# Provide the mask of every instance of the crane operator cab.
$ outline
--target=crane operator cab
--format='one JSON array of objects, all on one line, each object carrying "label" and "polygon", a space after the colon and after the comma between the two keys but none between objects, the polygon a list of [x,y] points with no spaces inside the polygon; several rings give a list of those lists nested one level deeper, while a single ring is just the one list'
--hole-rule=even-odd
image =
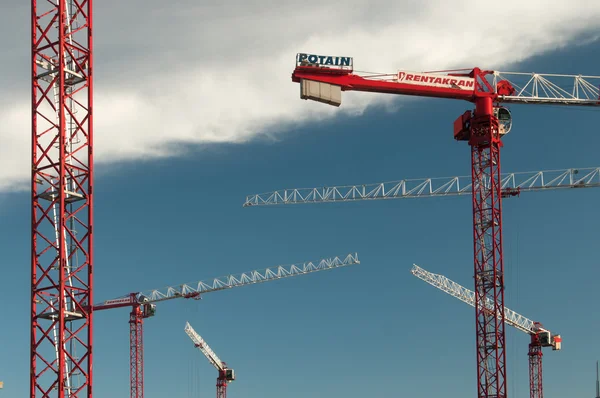
[{"label": "crane operator cab", "polygon": [[233,369],[231,369],[227,368],[226,370],[225,368],[225,377],[228,382],[234,381],[235,379],[235,373]]},{"label": "crane operator cab", "polygon": [[497,107],[494,107],[494,116],[498,119],[499,127],[499,134],[501,137],[508,133],[512,126],[512,116],[508,108],[501,106]]}]

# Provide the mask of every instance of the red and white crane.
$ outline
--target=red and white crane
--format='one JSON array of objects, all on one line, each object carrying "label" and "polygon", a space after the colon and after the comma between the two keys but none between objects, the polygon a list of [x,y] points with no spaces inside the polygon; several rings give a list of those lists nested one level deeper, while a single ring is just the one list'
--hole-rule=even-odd
[{"label": "red and white crane", "polygon": [[[504,311],[504,286],[502,236],[501,198],[510,193],[503,191],[500,170],[500,158],[501,138],[510,131],[512,123],[510,111],[501,103],[541,104],[595,107],[600,109],[599,76],[592,76],[501,72],[476,68],[465,70],[426,72],[401,71],[389,74],[355,73],[353,58],[300,53],[296,57],[296,65],[291,80],[300,84],[300,97],[336,106],[341,106],[341,91],[358,91],[464,100],[473,103],[475,109],[466,111],[454,123],[454,139],[467,142],[471,148],[471,187],[473,214],[473,225],[477,359],[477,373],[478,397],[506,398],[506,389]],[[482,303],[490,297],[495,309],[501,315],[499,320],[485,309]]]},{"label": "red and white crane", "polygon": [[360,264],[357,254],[349,254],[343,259],[338,257],[323,259],[317,262],[307,262],[283,266],[279,266],[216,278],[211,281],[202,281],[174,286],[143,292],[132,293],[94,305],[93,310],[95,311],[126,307],[132,307],[130,314],[130,398],[143,398],[144,393],[143,348],[143,319],[154,316],[156,311],[155,303],[178,298],[199,299],[206,293],[298,276],[316,272],[339,268],[355,264]]},{"label": "red and white crane", "polygon": [[[531,320],[505,307],[504,311],[506,323],[530,335],[531,339],[528,352],[529,362],[530,398],[543,398],[542,371],[542,347],[552,347],[552,350],[561,350],[562,339],[560,335],[556,335],[543,328],[542,324]],[[474,307],[475,305],[475,293],[442,275],[432,273],[414,264],[411,270],[413,275],[452,296]],[[493,303],[489,298],[485,300],[484,307],[489,311],[493,311],[494,307]],[[496,312],[496,317],[500,319],[500,314]]]},{"label": "red and white crane", "polygon": [[218,357],[199,334],[194,330],[188,322],[186,322],[185,331],[193,342],[196,348],[198,348],[218,371],[218,375],[216,387],[217,391],[216,398],[226,398],[227,384],[230,382],[235,380],[235,373],[233,369],[227,367],[227,364],[219,359]]}]

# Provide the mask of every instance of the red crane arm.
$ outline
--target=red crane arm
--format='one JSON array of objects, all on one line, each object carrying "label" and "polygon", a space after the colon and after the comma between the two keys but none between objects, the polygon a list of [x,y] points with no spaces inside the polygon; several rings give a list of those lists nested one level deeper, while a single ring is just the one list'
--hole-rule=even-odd
[{"label": "red crane arm", "polygon": [[300,64],[295,69],[292,75],[292,81],[299,83],[303,80],[307,80],[330,84],[336,86],[340,86],[342,91],[357,91],[383,93],[440,98],[459,99],[473,102],[476,97],[486,96],[495,98],[497,95],[484,76],[494,72],[482,71],[477,67],[468,73],[439,74],[410,72],[401,71],[396,74],[374,75],[361,76],[351,72],[353,71]]},{"label": "red crane arm", "polygon": [[351,57],[339,57],[321,56],[299,53],[296,58],[296,66],[292,76],[292,81],[301,84],[301,98],[314,100],[336,106],[341,106],[341,91],[360,91],[415,96],[466,100],[475,103],[480,115],[488,114],[492,103],[510,103],[583,106],[600,107],[600,76],[502,72],[477,68],[470,70],[461,70],[437,72],[417,72],[401,71],[391,74],[358,73],[353,71],[353,61]]}]

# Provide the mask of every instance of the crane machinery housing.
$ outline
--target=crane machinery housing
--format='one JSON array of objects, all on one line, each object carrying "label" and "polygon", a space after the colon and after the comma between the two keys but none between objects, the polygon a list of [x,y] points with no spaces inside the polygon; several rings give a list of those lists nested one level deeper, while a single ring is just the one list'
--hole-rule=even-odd
[{"label": "crane machinery housing", "polygon": [[[291,81],[300,84],[300,98],[340,107],[342,91],[355,91],[464,100],[473,103],[475,110],[467,110],[454,121],[454,140],[467,142],[471,148],[471,184],[475,294],[476,330],[477,393],[479,398],[506,398],[504,284],[501,207],[502,197],[518,195],[518,191],[503,190],[500,168],[500,149],[503,144],[501,139],[512,129],[512,115],[503,104],[539,104],[596,107],[600,109],[599,76],[592,76],[502,72],[478,68],[431,72],[400,71],[388,74],[380,74],[355,72],[353,58],[327,56],[308,53],[298,53]],[[488,298],[492,300],[494,312],[490,312],[484,304]],[[564,89],[565,84],[569,84],[571,89]],[[494,314],[500,314],[499,321]]]},{"label": "crane machinery housing", "polygon": [[211,281],[202,281],[157,289],[145,292],[136,292],[100,303],[93,306],[94,311],[126,307],[131,307],[130,318],[130,398],[144,398],[143,320],[155,315],[157,302],[179,298],[194,299],[198,300],[206,293],[266,282],[349,266],[360,262],[356,253],[352,253],[343,258],[337,257],[322,259],[317,262],[308,261],[303,263],[284,266],[279,266],[216,278]]},{"label": "crane machinery housing", "polygon": [[[504,308],[506,323],[530,335],[531,339],[528,352],[529,364],[530,398],[543,398],[542,369],[542,347],[550,347],[554,350],[561,350],[562,344],[562,339],[560,335],[553,334],[548,330],[544,329],[542,324],[531,320],[521,315],[510,309]],[[413,275],[448,294],[472,306],[475,306],[475,293],[442,275],[432,273],[427,271],[415,264],[414,263],[411,272]],[[494,305],[488,297],[484,305],[491,311]],[[496,314],[499,320],[500,314]]]},{"label": "crane machinery housing", "polygon": [[219,372],[216,387],[217,389],[216,398],[226,398],[227,384],[235,380],[235,374],[234,370],[228,367],[226,363],[220,360],[219,358],[203,339],[191,326],[187,321],[184,330],[186,333],[194,343],[195,347],[199,349]]}]

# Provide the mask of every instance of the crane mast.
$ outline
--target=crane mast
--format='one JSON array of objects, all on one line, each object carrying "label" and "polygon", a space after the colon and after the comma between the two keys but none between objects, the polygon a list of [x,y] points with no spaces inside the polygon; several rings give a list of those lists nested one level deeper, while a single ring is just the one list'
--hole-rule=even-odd
[{"label": "crane mast", "polygon": [[[506,323],[530,335],[531,339],[528,352],[529,362],[530,398],[543,398],[542,375],[542,347],[552,347],[553,350],[561,350],[562,340],[561,335],[554,335],[549,331],[543,328],[542,324],[531,320],[505,307],[504,311]],[[475,293],[442,275],[432,273],[414,264],[411,270],[412,274],[420,279],[454,297],[474,307],[475,305]],[[493,311],[494,307],[490,298],[487,298],[484,305],[488,310]],[[498,319],[500,314],[495,314]]]},{"label": "crane mast", "polygon": [[130,318],[130,398],[143,398],[144,392],[143,329],[143,319],[154,316],[156,311],[155,303],[180,298],[200,300],[201,296],[207,293],[276,280],[344,267],[360,263],[357,253],[352,253],[343,258],[337,257],[322,259],[317,262],[310,261],[298,264],[272,267],[261,270],[255,270],[235,275],[228,275],[211,280],[188,283],[141,292],[136,292],[100,303],[93,305],[93,311],[127,307],[131,307]]},{"label": "crane mast", "polygon": [[194,330],[187,321],[184,330],[186,333],[194,343],[195,347],[199,349],[219,372],[216,385],[217,389],[217,398],[226,398],[227,383],[235,380],[235,374],[233,369],[228,368],[225,362],[221,361],[200,335]]},{"label": "crane mast", "polygon": [[31,61],[32,91],[32,155],[31,196],[32,212],[31,245],[31,330],[30,397],[92,397],[92,335],[93,315],[89,305],[93,300],[93,230],[92,225],[93,205],[92,184],[93,180],[92,65],[92,1],[56,0],[52,2],[31,0],[31,25],[32,55]]},{"label": "crane mast", "polygon": [[[471,158],[471,185],[474,264],[477,362],[477,389],[479,398],[506,398],[506,384],[503,243],[502,238],[502,197],[518,195],[519,191],[504,191],[500,165],[500,149],[503,144],[501,138],[511,130],[512,118],[509,110],[500,104],[505,103],[543,104],[600,107],[599,76],[525,74],[476,69],[435,72],[420,72],[400,71],[390,74],[354,73],[354,60],[350,57],[326,56],[300,52],[296,57],[296,65],[291,77],[300,87],[300,98],[325,103],[336,107],[341,106],[341,91],[357,91],[464,100],[473,103],[474,109],[465,112],[454,121],[454,140],[468,142]],[[573,83],[572,90],[567,90],[557,81],[562,79]],[[493,304],[493,312],[486,308],[485,303],[489,298]],[[247,199],[246,205],[262,204],[258,198],[255,202]],[[288,197],[284,196],[281,202],[288,203]]]}]

